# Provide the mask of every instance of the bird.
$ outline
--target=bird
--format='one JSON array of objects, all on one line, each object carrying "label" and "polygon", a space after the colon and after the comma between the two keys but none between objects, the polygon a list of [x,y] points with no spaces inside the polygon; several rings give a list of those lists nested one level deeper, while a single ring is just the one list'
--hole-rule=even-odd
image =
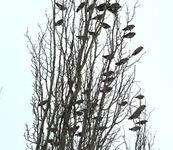
[{"label": "bird", "polygon": [[100,91],[100,92],[105,93],[107,93],[111,91],[112,89],[112,87],[104,86],[106,87],[101,90]]},{"label": "bird", "polygon": [[143,47],[141,46],[137,48],[136,48],[134,52],[133,51],[132,56],[136,55],[142,51]]},{"label": "bird", "polygon": [[126,27],[121,30],[125,31],[130,30],[130,31],[136,26],[134,25],[127,25]]},{"label": "bird", "polygon": [[54,3],[58,6],[56,7],[59,7],[60,10],[65,10],[66,8],[66,7],[58,3]]},{"label": "bird", "polygon": [[82,111],[76,111],[76,113],[75,111],[76,115],[80,116],[84,114],[83,113]]},{"label": "bird", "polygon": [[99,14],[101,15],[98,15],[92,18],[94,20],[101,20],[103,18],[104,14]]},{"label": "bird", "polygon": [[47,104],[48,100],[45,100],[41,102],[37,105],[40,106]]},{"label": "bird", "polygon": [[108,71],[104,73],[103,72],[102,76],[110,76],[115,73],[112,71]]},{"label": "bird", "polygon": [[93,32],[89,31],[89,34],[93,36],[98,36],[99,35],[98,32]]},{"label": "bird", "polygon": [[63,19],[58,20],[55,24],[55,26],[59,26],[63,24]]},{"label": "bird", "polygon": [[77,36],[76,37],[81,40],[82,38],[83,40],[83,36],[79,36],[81,35]]},{"label": "bird", "polygon": [[141,127],[139,126],[134,126],[133,128],[129,128],[129,130],[134,131],[140,130]]},{"label": "bird", "polygon": [[104,82],[108,83],[113,82],[113,80],[116,78],[114,77],[109,77],[111,78],[107,78],[101,81]]},{"label": "bird", "polygon": [[82,136],[82,132],[77,132],[79,133],[75,134],[77,136]]},{"label": "bird", "polygon": [[143,95],[139,95],[134,98],[142,99],[146,96]]},{"label": "bird", "polygon": [[102,57],[108,60],[112,60],[114,57],[114,55],[112,54],[108,54],[110,55],[103,55]]},{"label": "bird", "polygon": [[84,100],[79,100],[74,103],[76,104],[80,104],[84,102]]},{"label": "bird", "polygon": [[110,3],[103,3],[101,4],[97,6],[96,5],[96,9],[98,9],[100,11],[105,11],[103,10],[108,9],[106,8],[110,6]]},{"label": "bird", "polygon": [[135,36],[137,34],[134,32],[130,32],[127,34],[123,35],[123,38],[131,38]]},{"label": "bird", "polygon": [[107,10],[113,13],[113,14],[117,14],[118,11],[121,7],[119,3],[112,3],[111,5],[107,7]]},{"label": "bird", "polygon": [[47,128],[49,131],[54,132],[58,131],[58,128]]},{"label": "bird", "polygon": [[116,63],[114,63],[118,66],[125,64],[129,59],[130,58],[124,58],[122,59]]},{"label": "bird", "polygon": [[146,105],[142,105],[138,108],[137,109],[128,119],[134,119],[138,118],[142,111],[145,109]]},{"label": "bird", "polygon": [[83,8],[85,4],[85,2],[82,2],[78,7],[76,11],[77,12]]},{"label": "bird", "polygon": [[104,119],[102,118],[104,117],[96,116],[98,117],[94,117],[93,119],[100,120]]},{"label": "bird", "polygon": [[88,5],[87,12],[88,12],[94,9],[94,3],[92,4],[89,6]]},{"label": "bird", "polygon": [[101,26],[105,29],[107,29],[111,27],[110,25],[106,23],[102,23]]},{"label": "bird", "polygon": [[147,123],[149,121],[145,120],[141,120],[141,121],[135,123],[137,124],[141,124],[142,125]]},{"label": "bird", "polygon": [[129,102],[126,101],[122,101],[124,102],[118,103],[118,105],[123,106],[124,106]]},{"label": "bird", "polygon": [[99,126],[101,127],[97,127],[97,130],[104,130],[108,127],[104,126]]}]

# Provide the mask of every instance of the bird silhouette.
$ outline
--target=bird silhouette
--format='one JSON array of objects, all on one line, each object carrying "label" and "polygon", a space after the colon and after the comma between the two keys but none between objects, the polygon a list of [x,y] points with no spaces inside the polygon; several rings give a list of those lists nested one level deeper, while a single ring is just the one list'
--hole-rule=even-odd
[{"label": "bird silhouette", "polygon": [[142,51],[143,47],[141,46],[137,48],[136,49],[132,54],[132,56],[136,55]]},{"label": "bird silhouette", "polygon": [[146,96],[143,95],[139,95],[134,98],[142,99]]},{"label": "bird silhouette", "polygon": [[118,66],[125,64],[129,59],[130,58],[128,58],[124,58],[119,61],[120,62],[114,63]]},{"label": "bird silhouette", "polygon": [[129,130],[134,131],[140,130],[141,127],[139,126],[134,126],[133,128],[129,128]]},{"label": "bird silhouette", "polygon": [[107,29],[111,27],[110,25],[106,23],[102,23],[102,25],[101,26],[105,29]]},{"label": "bird silhouette", "polygon": [[58,20],[55,24],[55,26],[59,26],[63,24],[63,19]]},{"label": "bird silhouette", "polygon": [[147,123],[147,120],[142,120],[138,122],[135,123],[137,124],[141,124],[142,125]]},{"label": "bird silhouette", "polygon": [[142,105],[138,108],[137,109],[128,119],[134,119],[138,118],[142,111],[145,109],[146,105]]},{"label": "bird silhouette", "polygon": [[128,33],[124,35],[123,34],[123,38],[131,38],[135,36],[137,34],[134,32],[130,32]]},{"label": "bird silhouette", "polygon": [[59,7],[60,10],[65,10],[66,8],[66,7],[58,3],[54,3],[58,6],[56,7]]},{"label": "bird silhouette", "polygon": [[112,60],[114,57],[114,55],[112,54],[108,55],[103,55],[102,57],[108,60]]},{"label": "bird silhouette", "polygon": [[76,11],[77,12],[83,8],[85,4],[85,2],[82,2],[78,7]]},{"label": "bird silhouette", "polygon": [[87,11],[88,12],[94,9],[94,4],[90,4],[92,5],[88,6]]},{"label": "bird silhouette", "polygon": [[108,11],[109,11],[114,14],[117,14],[118,11],[121,7],[119,3],[112,3],[111,5],[107,7]]},{"label": "bird silhouette", "polygon": [[125,31],[130,30],[130,31],[136,26],[134,25],[127,25],[126,27],[121,30]]},{"label": "bird silhouette", "polygon": [[92,18],[94,20],[101,20],[103,18],[104,14],[99,14],[101,15],[98,15]]},{"label": "bird silhouette", "polygon": [[108,71],[104,73],[103,72],[102,76],[110,76],[115,73],[112,71]]},{"label": "bird silhouette", "polygon": [[97,6],[96,5],[96,9],[98,9],[100,11],[105,11],[103,10],[108,9],[106,8],[110,6],[110,3],[103,3],[101,4]]}]

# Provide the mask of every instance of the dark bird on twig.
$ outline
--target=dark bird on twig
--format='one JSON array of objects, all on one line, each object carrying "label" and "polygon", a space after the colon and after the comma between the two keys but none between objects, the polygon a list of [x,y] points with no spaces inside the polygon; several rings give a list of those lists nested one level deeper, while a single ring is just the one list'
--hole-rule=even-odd
[{"label": "dark bird on twig", "polygon": [[129,130],[134,131],[140,130],[141,127],[140,126],[136,126],[132,128],[129,128]]},{"label": "dark bird on twig", "polygon": [[107,78],[101,81],[104,82],[109,83],[114,81],[115,77],[109,77],[111,78]]},{"label": "dark bird on twig", "polygon": [[40,106],[47,104],[48,100],[45,100],[41,102],[37,105]]},{"label": "dark bird on twig", "polygon": [[84,102],[84,100],[78,100],[74,103],[76,104],[80,104]]},{"label": "dark bird on twig", "polygon": [[93,36],[97,36],[100,35],[96,32],[93,32],[89,31],[89,34]]},{"label": "dark bird on twig", "polygon": [[136,49],[132,54],[132,56],[136,55],[142,51],[143,47],[141,46],[137,48]]},{"label": "dark bird on twig", "polygon": [[75,36],[79,39],[82,40],[83,38],[83,36]]},{"label": "dark bird on twig", "polygon": [[58,128],[47,128],[49,131],[54,132],[58,131]]},{"label": "dark bird on twig", "polygon": [[129,102],[126,101],[122,101],[124,102],[118,103],[118,105],[123,106],[124,106]]},{"label": "dark bird on twig", "polygon": [[135,123],[137,124],[141,124],[142,125],[147,123],[147,120],[142,120],[138,122]]},{"label": "dark bird on twig", "polygon": [[125,35],[123,35],[123,38],[131,38],[135,36],[137,34],[134,32],[130,32]]},{"label": "dark bird on twig", "polygon": [[104,14],[99,14],[101,15],[98,15],[92,18],[94,20],[101,20],[103,18]]},{"label": "dark bird on twig", "polygon": [[108,127],[104,126],[99,126],[101,127],[97,127],[97,130],[104,130]]},{"label": "dark bird on twig", "polygon": [[112,89],[112,87],[110,87],[106,86],[106,87],[99,91],[103,93],[107,93],[111,91]]},{"label": "dark bird on twig", "polygon": [[130,30],[130,31],[136,26],[134,25],[127,25],[126,27],[121,30],[125,31]]},{"label": "dark bird on twig", "polygon": [[118,11],[121,7],[119,3],[115,3],[111,4],[107,9],[109,9],[107,10],[114,14],[117,14]]},{"label": "dark bird on twig", "polygon": [[142,105],[138,108],[137,109],[128,119],[134,119],[138,118],[142,111],[145,109],[146,105]]},{"label": "dark bird on twig", "polygon": [[106,8],[110,6],[110,3],[103,3],[101,4],[97,6],[96,5],[96,9],[98,9],[100,11],[105,11],[103,10],[108,9]]},{"label": "dark bird on twig", "polygon": [[146,96],[143,95],[139,95],[134,98],[142,99]]},{"label": "dark bird on twig", "polygon": [[54,3],[58,6],[56,7],[59,7],[60,10],[65,10],[66,8],[66,7],[58,3]]},{"label": "dark bird on twig", "polygon": [[63,19],[61,19],[55,23],[55,26],[59,26],[63,24]]},{"label": "dark bird on twig", "polygon": [[82,2],[78,7],[76,11],[77,12],[83,8],[85,4],[85,2]]},{"label": "dark bird on twig", "polygon": [[88,12],[94,9],[94,4],[90,4],[92,5],[88,6],[87,11]]},{"label": "dark bird on twig", "polygon": [[108,55],[103,55],[102,57],[108,60],[112,60],[114,57],[114,55],[112,54]]},{"label": "dark bird on twig", "polygon": [[107,29],[111,27],[110,25],[106,23],[102,23],[102,25],[101,26],[105,29]]},{"label": "dark bird on twig", "polygon": [[83,112],[81,111],[77,111],[75,112],[77,116],[79,116],[83,115]]},{"label": "dark bird on twig", "polygon": [[124,58],[119,61],[120,62],[114,63],[118,66],[125,64],[129,59],[130,58],[128,58]]},{"label": "dark bird on twig", "polygon": [[110,76],[115,73],[113,71],[109,71],[104,73],[103,72],[102,76]]}]

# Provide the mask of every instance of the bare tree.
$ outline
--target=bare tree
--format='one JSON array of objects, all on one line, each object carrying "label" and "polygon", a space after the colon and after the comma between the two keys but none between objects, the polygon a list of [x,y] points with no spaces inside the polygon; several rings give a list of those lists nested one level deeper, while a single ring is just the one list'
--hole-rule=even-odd
[{"label": "bare tree", "polygon": [[[34,91],[31,102],[33,109],[33,113],[35,117],[32,129],[26,123],[26,131],[24,135],[28,143],[27,145],[29,149],[42,150],[97,150],[120,149],[121,145],[125,144],[123,135],[121,134],[123,121],[127,119],[132,114],[135,94],[132,89],[135,83],[136,64],[141,58],[144,53],[140,54],[144,47],[137,45],[133,52],[126,51],[128,42],[133,42],[133,38],[136,33],[132,31],[135,26],[132,23],[139,2],[135,2],[131,17],[127,6],[118,2],[112,3],[108,0],[104,3],[100,4],[95,0],[87,0],[80,3],[73,0],[57,2],[52,0],[52,17],[46,14],[47,20],[46,30],[39,26],[40,32],[38,36],[38,44],[34,44],[27,30],[26,36],[30,44],[29,48],[32,58],[32,72],[35,78],[33,85]],[[138,133],[137,138],[138,146],[136,150],[141,149],[138,147],[142,144],[140,138],[144,139],[146,131],[145,128]],[[121,14],[123,9],[126,9],[126,25],[121,28]],[[140,114],[144,112],[140,109],[136,118],[140,118]],[[142,128],[140,122],[138,128]],[[144,105],[139,104],[138,108]]]}]

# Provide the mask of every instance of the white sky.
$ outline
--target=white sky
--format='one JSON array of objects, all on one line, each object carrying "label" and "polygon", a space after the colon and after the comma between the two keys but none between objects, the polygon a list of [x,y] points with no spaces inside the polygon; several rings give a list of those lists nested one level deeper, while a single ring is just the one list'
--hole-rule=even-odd
[{"label": "white sky", "polygon": [[[0,31],[0,41],[1,45],[0,50],[0,66],[1,70],[0,77],[0,87],[3,87],[2,92],[0,94],[0,118],[1,122],[0,127],[0,137],[1,149],[10,150],[22,150],[26,149],[26,142],[24,139],[23,134],[25,130],[25,122],[33,121],[32,118],[32,111],[29,102],[33,93],[32,83],[34,80],[31,73],[31,69],[30,54],[26,47],[27,43],[27,40],[24,35],[28,26],[31,34],[31,36],[37,38],[38,27],[37,29],[38,22],[39,23],[44,26],[45,14],[45,9],[48,8],[49,2],[46,3],[41,0],[32,0],[28,1],[24,0],[16,0],[14,1],[2,1],[0,7],[0,16],[1,20]],[[135,26],[135,31],[137,34],[132,42],[134,49],[136,45],[143,46],[146,53],[143,57],[140,64],[137,65],[137,79],[141,81],[139,85],[142,89],[143,93],[146,97],[148,107],[151,111],[154,107],[155,109],[148,124],[153,126],[151,130],[154,134],[157,130],[155,145],[155,149],[165,150],[172,150],[173,148],[172,144],[173,124],[173,108],[172,110],[173,103],[172,96],[173,75],[172,58],[173,52],[172,48],[173,38],[172,39],[173,31],[172,29],[173,25],[173,21],[171,15],[172,11],[173,1],[169,0],[163,1],[159,0],[139,0],[141,5],[138,9],[134,21]],[[133,4],[135,0],[130,0]],[[126,2],[123,0],[120,3]]]}]

